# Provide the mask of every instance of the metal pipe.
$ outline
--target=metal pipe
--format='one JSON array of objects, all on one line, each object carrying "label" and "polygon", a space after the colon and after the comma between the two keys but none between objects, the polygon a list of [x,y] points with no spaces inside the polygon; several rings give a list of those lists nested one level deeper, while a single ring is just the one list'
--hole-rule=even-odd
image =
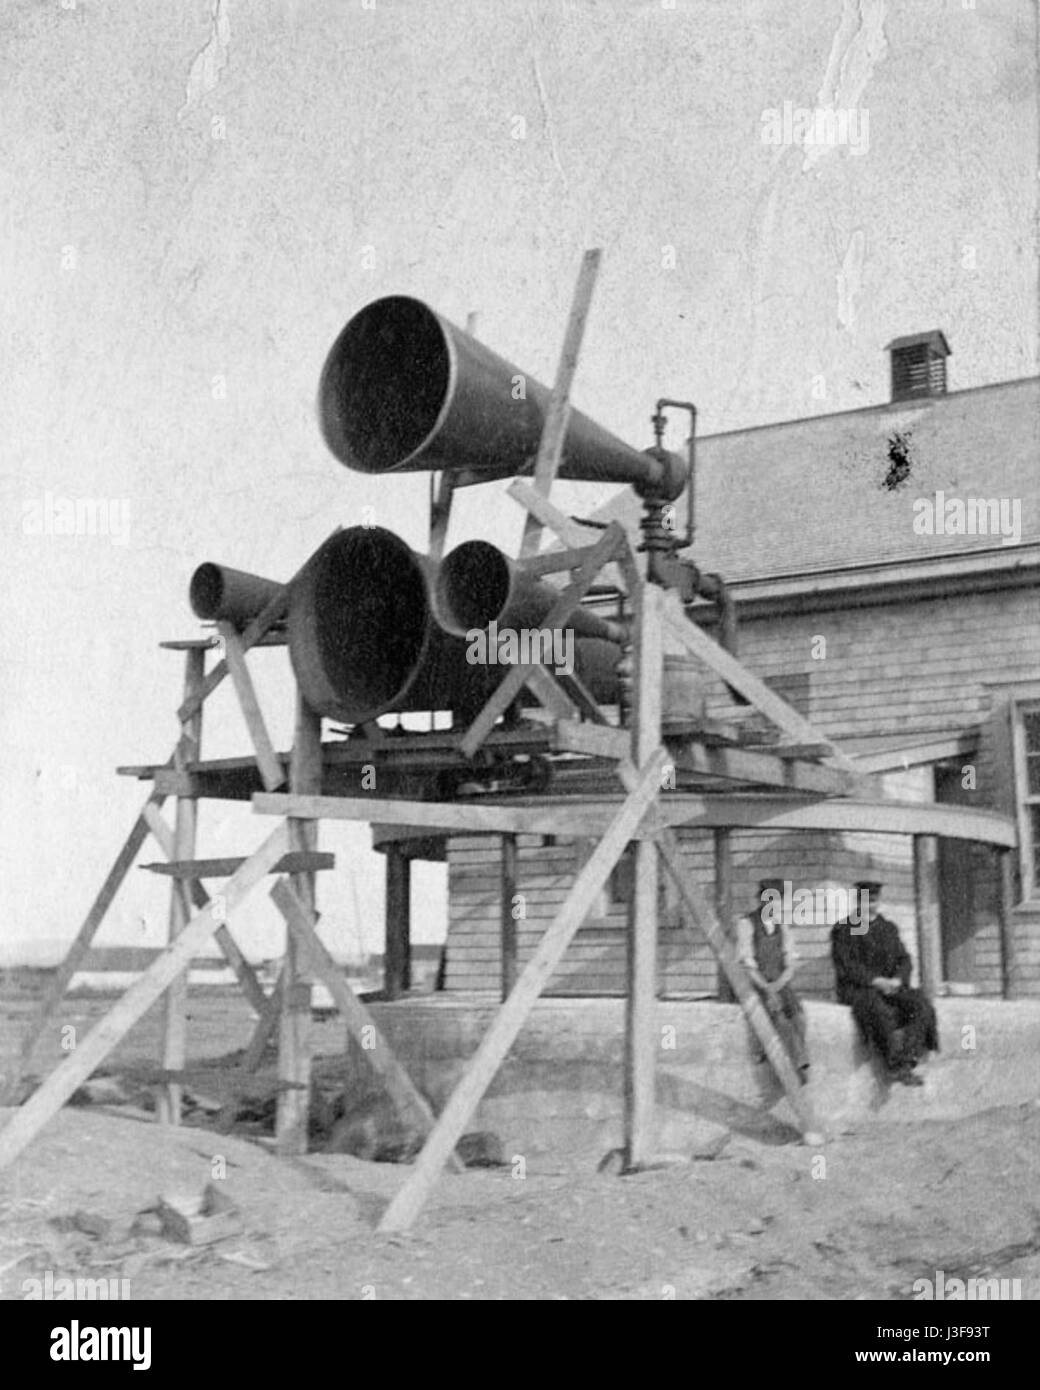
[{"label": "metal pipe", "polygon": [[[369,304],[345,324],[322,369],[318,403],[321,425],[328,446],[341,462],[359,471],[378,474],[422,470],[452,471],[460,485],[529,473],[533,469],[550,401],[550,390],[416,299],[394,295]],[[630,484],[642,495],[666,502],[680,495],[687,482],[687,463],[662,449],[640,453],[576,410],[570,410],[558,475],[562,479]]]}]

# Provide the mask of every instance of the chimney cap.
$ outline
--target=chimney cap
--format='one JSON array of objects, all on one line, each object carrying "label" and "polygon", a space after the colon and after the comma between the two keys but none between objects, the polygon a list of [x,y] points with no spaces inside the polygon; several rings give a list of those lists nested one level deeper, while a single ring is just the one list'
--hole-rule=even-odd
[{"label": "chimney cap", "polygon": [[928,332],[906,335],[895,338],[886,345],[885,350],[890,351],[900,350],[911,346],[926,345],[932,348],[944,357],[952,355],[952,351],[943,333],[939,330],[932,330]]}]

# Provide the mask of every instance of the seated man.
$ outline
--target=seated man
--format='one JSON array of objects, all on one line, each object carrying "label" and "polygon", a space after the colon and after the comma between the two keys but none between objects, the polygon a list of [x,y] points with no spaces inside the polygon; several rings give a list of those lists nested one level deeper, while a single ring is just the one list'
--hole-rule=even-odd
[{"label": "seated man", "polygon": [[879,913],[881,883],[860,880],[855,886],[861,904],[866,894],[867,912],[856,925],[846,919],[835,924],[830,935],[839,1002],[850,1005],[864,1039],[874,1048],[887,1067],[890,1080],[918,1086],[924,1082],[913,1069],[926,1050],[939,1051],[937,1020],[931,1001],[918,990],[910,988],[911,961],[894,924]]},{"label": "seated man", "polygon": [[737,927],[738,953],[774,1025],[803,1084],[808,1081],[809,1059],[806,1044],[805,1014],[800,1000],[791,985],[796,958],[788,929],[783,919],[784,882],[781,878],[761,881],[754,910],[751,915],[740,920]]}]

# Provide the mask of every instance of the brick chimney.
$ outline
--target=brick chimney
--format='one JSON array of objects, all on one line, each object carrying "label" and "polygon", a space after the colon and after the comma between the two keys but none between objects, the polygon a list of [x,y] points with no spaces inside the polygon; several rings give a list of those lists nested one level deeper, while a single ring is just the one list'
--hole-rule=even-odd
[{"label": "brick chimney", "polygon": [[898,401],[946,394],[946,359],[952,352],[943,333],[937,330],[924,333],[904,336],[892,340],[885,349],[891,353],[891,400]]}]

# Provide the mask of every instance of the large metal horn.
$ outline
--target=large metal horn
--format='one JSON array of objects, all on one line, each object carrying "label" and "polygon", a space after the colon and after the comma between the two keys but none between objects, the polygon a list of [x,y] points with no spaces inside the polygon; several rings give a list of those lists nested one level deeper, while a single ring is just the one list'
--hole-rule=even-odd
[{"label": "large metal horn", "polygon": [[[460,635],[496,622],[499,628],[526,629],[539,627],[560,596],[559,589],[526,573],[494,545],[479,539],[459,544],[441,563],[435,581],[435,608],[437,620],[447,631]],[[626,641],[625,628],[579,605],[563,625],[579,636],[604,639],[616,643]]]},{"label": "large metal horn", "polygon": [[[436,571],[429,560],[414,553],[402,539],[381,527],[355,527],[338,532],[323,545],[293,585],[288,618],[290,656],[301,692],[314,710],[356,725],[393,711],[451,710],[463,718],[474,716],[508,671],[508,666],[470,660],[473,644],[443,631],[433,617],[429,595]],[[575,641],[575,667],[596,698],[606,703],[616,702],[618,687],[616,668],[622,650],[610,642]]]},{"label": "large metal horn", "polygon": [[[370,303],[344,326],[325,363],[319,391],[319,411],[325,440],[339,461],[359,471],[376,474],[422,470],[454,470],[460,483],[483,482],[532,470],[550,398],[549,390],[416,299],[394,295]],[[661,449],[641,454],[579,412],[570,412],[558,476],[566,479],[626,484],[659,502],[677,498],[686,484],[687,462]]]},{"label": "large metal horn", "polygon": [[196,616],[204,620],[226,620],[242,628],[260,613],[283,587],[280,583],[253,574],[210,562],[199,565],[190,580],[189,601]]}]

